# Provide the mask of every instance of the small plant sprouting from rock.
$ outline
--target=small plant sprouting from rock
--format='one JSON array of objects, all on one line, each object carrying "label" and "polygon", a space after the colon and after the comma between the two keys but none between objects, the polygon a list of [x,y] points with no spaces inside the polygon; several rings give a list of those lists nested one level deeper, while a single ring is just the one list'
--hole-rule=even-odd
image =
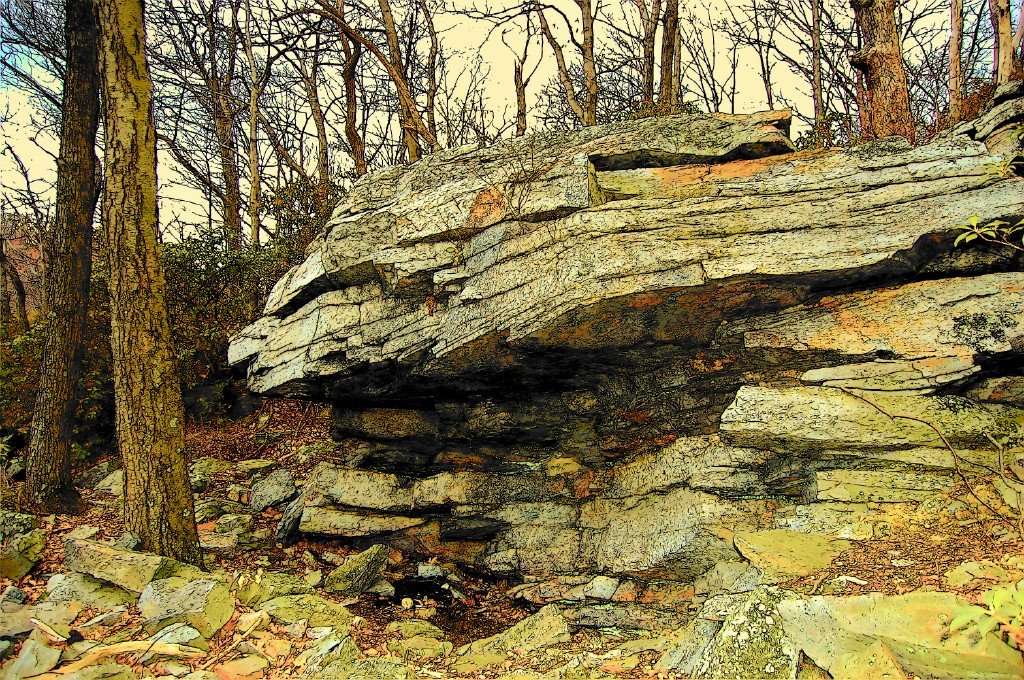
[{"label": "small plant sprouting from rock", "polygon": [[958,246],[977,240],[996,245],[1008,247],[1019,252],[1024,252],[1024,219],[1012,224],[1003,220],[994,220],[983,224],[978,215],[973,215],[966,223],[959,226],[960,232],[953,245]]},{"label": "small plant sprouting from rock", "polygon": [[1024,580],[1015,583],[1003,584],[991,589],[982,595],[983,606],[970,605],[963,607],[948,625],[952,632],[976,633],[980,639],[992,632],[999,631],[1001,637],[1016,649],[1024,649]]}]

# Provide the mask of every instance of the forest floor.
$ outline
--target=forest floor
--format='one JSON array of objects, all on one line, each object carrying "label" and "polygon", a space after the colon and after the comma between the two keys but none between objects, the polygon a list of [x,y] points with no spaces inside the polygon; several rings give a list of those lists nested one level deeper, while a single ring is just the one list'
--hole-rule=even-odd
[{"label": "forest floor", "polygon": [[[659,662],[674,638],[665,631],[573,628],[547,649],[505,648],[499,658],[480,658],[475,665],[456,652],[464,645],[499,634],[534,614],[540,604],[515,598],[517,584],[452,569],[462,596],[452,600],[400,589],[423,562],[391,549],[384,571],[385,579],[399,587],[398,592],[345,598],[317,589],[317,595],[346,606],[356,618],[349,633],[359,659],[393,662],[397,656],[407,670],[391,665],[350,677],[532,677],[527,673],[557,673],[543,677],[686,677],[684,673]],[[854,543],[822,570],[777,585],[804,595],[882,593],[893,595],[920,590],[953,592],[972,602],[999,580],[1024,578],[1024,542],[1010,518],[999,515],[999,495],[990,484],[975,482],[929,500],[893,523],[890,535]],[[329,415],[323,407],[295,401],[266,401],[255,414],[237,422],[192,423],[187,441],[193,461],[208,457],[234,464],[213,475],[199,496],[246,502],[237,483],[237,464],[260,459],[290,470],[296,480],[304,480],[318,459],[302,454],[328,439]],[[303,670],[303,653],[319,644],[316,635],[296,635],[288,626],[276,622],[265,629],[269,639],[282,640],[269,664],[247,674],[229,664],[265,653],[267,646],[249,646],[238,626],[239,618],[258,609],[238,603],[229,622],[208,640],[209,650],[202,657],[155,665],[128,653],[117,658],[140,676],[176,675],[212,669],[220,680],[298,676]],[[64,561],[65,541],[86,532],[93,541],[116,540],[124,533],[117,498],[101,490],[84,490],[78,513],[41,518],[47,544],[37,567],[17,583],[0,579],[0,591],[15,585],[26,595],[28,608],[45,600],[50,575],[67,571]],[[356,550],[339,540],[304,540],[284,548],[270,538],[246,547],[211,550],[209,568],[238,583],[239,577],[254,578],[267,571],[286,572],[314,585]],[[77,636],[96,641],[143,639],[143,619],[136,605],[130,605],[114,620],[51,643],[65,650]],[[409,650],[396,622],[425,621],[439,629],[436,656]],[[271,538],[282,513],[274,508],[255,515],[251,534]],[[699,610],[705,598],[690,589],[684,602],[674,603],[681,627]],[[67,626],[71,632],[98,613],[94,607],[84,607]],[[25,643],[15,636],[13,642],[2,656],[17,657]],[[199,525],[205,536],[215,535],[215,520]],[[4,637],[4,616],[14,616],[0,611],[0,638]],[[212,675],[192,674],[188,680],[202,680]]]}]

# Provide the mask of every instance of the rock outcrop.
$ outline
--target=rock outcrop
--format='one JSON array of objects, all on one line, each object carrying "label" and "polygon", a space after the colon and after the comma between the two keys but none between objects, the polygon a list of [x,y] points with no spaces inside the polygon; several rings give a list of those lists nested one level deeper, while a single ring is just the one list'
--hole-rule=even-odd
[{"label": "rock outcrop", "polygon": [[[953,484],[957,466],[990,465],[998,456],[993,439],[1012,449],[1024,432],[1024,276],[1019,255],[996,247],[953,247],[957,227],[972,218],[1017,220],[1024,214],[1024,182],[1004,162],[1015,152],[1013,131],[1024,117],[1024,91],[1005,87],[985,115],[917,148],[889,139],[853,148],[796,152],[788,137],[789,114],[675,116],[520,139],[493,148],[439,152],[409,167],[392,169],[360,179],[303,262],[277,284],[260,319],[232,340],[230,360],[247,369],[252,390],[332,401],[336,445],[286,510],[279,536],[329,535],[432,554],[506,574],[645,574],[691,579],[720,562],[739,561],[733,534],[776,530],[799,531],[845,539],[872,532],[870,503],[919,501]],[[784,507],[766,520],[757,505],[770,497]]]}]

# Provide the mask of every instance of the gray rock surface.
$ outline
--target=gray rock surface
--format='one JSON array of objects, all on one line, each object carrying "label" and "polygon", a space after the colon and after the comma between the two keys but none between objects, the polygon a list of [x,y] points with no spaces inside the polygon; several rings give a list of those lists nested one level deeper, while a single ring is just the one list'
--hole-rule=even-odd
[{"label": "gray rock surface", "polygon": [[139,612],[144,617],[146,629],[151,632],[156,632],[171,624],[184,623],[194,628],[206,638],[212,637],[234,614],[234,597],[223,583],[212,579],[191,580],[173,577],[151,581],[143,590],[138,601]]},{"label": "gray rock surface", "polygon": [[152,554],[131,551],[108,544],[83,539],[79,540],[71,539],[65,545],[65,565],[69,571],[87,574],[97,579],[111,583],[134,593],[141,593],[148,584],[155,580],[166,578],[187,567],[171,559]]},{"label": "gray rock surface", "polygon": [[[230,357],[257,393],[294,395],[333,402],[332,446],[285,512],[276,537],[287,544],[303,535],[378,542],[505,575],[637,577],[647,572],[691,582],[717,564],[741,561],[733,537],[767,530],[822,534],[822,545],[872,536],[875,511],[848,505],[917,503],[953,486],[956,464],[943,439],[956,447],[965,466],[994,466],[998,457],[989,437],[1024,440],[1018,369],[1024,344],[1024,280],[1019,257],[997,248],[953,247],[958,227],[970,219],[1019,219],[1023,180],[991,170],[1013,152],[1006,135],[1019,123],[1024,92],[1006,87],[982,117],[917,148],[887,140],[846,149],[793,152],[787,113],[675,116],[519,139],[487,149],[446,151],[360,179],[298,265],[276,284],[260,319],[232,339]],[[721,574],[701,587],[750,589],[761,579]],[[776,523],[765,527],[757,502],[782,502]]]},{"label": "gray rock surface", "polygon": [[358,595],[369,589],[382,578],[384,567],[386,563],[389,550],[387,546],[377,544],[362,552],[347,557],[342,565],[331,572],[326,578],[324,587],[327,591],[352,596]]},{"label": "gray rock surface", "polygon": [[290,471],[283,469],[273,471],[273,472],[253,484],[250,490],[249,504],[253,511],[260,512],[269,508],[279,506],[292,498],[296,492],[295,482]]}]

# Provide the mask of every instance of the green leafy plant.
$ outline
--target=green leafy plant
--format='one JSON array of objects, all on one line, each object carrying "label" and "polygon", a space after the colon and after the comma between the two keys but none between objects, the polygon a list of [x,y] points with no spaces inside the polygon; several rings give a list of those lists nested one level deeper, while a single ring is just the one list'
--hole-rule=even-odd
[{"label": "green leafy plant", "polygon": [[989,222],[982,223],[978,215],[972,215],[966,223],[958,226],[961,231],[954,242],[954,246],[959,246],[977,240],[996,245],[1008,247],[1019,252],[1024,252],[1024,219],[1012,224],[1003,220],[993,220]]},{"label": "green leafy plant", "polygon": [[997,631],[1001,638],[1016,649],[1024,649],[1024,580],[1018,582],[996,586],[982,595],[983,606],[969,605],[962,608],[950,622],[949,627],[952,632],[961,631],[967,634],[975,634],[980,638]]}]

